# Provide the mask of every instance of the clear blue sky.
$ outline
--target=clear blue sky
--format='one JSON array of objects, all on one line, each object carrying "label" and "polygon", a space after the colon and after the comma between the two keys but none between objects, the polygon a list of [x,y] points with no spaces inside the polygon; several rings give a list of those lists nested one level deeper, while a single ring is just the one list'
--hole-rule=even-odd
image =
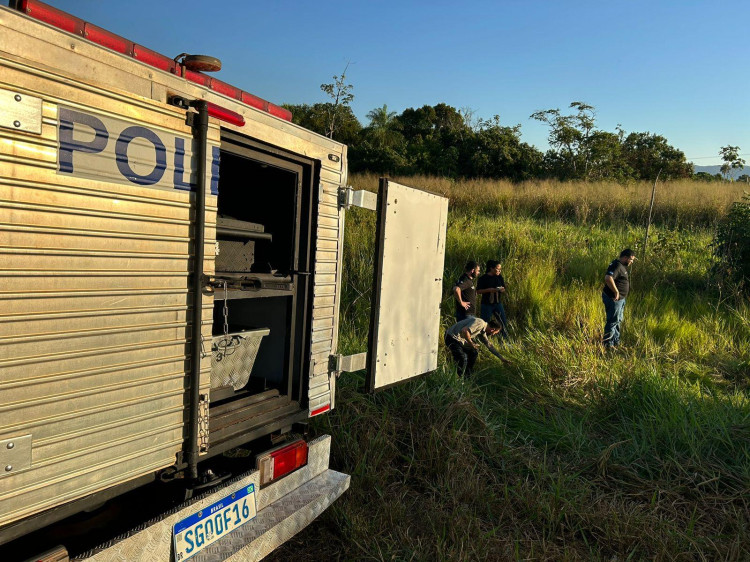
[{"label": "clear blue sky", "polygon": [[583,101],[596,107],[599,127],[612,132],[618,123],[627,131],[647,131],[662,134],[699,166],[721,163],[717,155],[720,145],[739,145],[750,163],[750,79],[747,36],[750,23],[750,1],[660,0],[561,1],[522,0],[487,2],[426,1],[271,1],[47,0],[51,4],[171,57],[182,52],[209,54],[222,59],[225,68],[215,76],[275,103],[312,103],[326,99],[318,87],[351,63],[346,77],[354,86],[353,110],[365,126],[367,111],[384,104],[399,113],[406,108],[445,102],[457,108],[471,108],[479,118],[498,114],[503,125],[521,124],[523,140],[545,150],[547,133],[544,126],[528,119],[535,110],[567,107],[571,101]]}]

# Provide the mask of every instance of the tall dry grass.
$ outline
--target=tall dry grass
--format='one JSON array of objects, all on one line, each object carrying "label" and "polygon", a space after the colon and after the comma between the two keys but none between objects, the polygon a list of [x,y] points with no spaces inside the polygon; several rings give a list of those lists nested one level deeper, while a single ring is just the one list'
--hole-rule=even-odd
[{"label": "tall dry grass", "polygon": [[[648,216],[653,184],[643,182],[624,184],[609,182],[562,182],[550,180],[538,180],[519,183],[489,179],[461,180],[424,176],[394,177],[394,181],[449,197],[451,209],[476,214],[504,214],[537,218],[553,217],[581,224],[598,224],[618,221],[636,224],[646,224]],[[747,184],[734,182],[711,183],[683,180],[657,183],[653,218],[653,223],[672,228],[712,227],[726,212],[731,204],[741,198],[743,192],[750,189]],[[374,174],[354,174],[349,182],[358,189],[377,190],[379,177]]]}]

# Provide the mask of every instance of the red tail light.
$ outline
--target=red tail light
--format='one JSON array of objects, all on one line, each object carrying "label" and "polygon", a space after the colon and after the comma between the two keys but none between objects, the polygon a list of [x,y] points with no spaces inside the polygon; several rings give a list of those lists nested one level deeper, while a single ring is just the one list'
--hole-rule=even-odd
[{"label": "red tail light", "polygon": [[242,126],[246,123],[244,117],[240,114],[207,101],[207,111],[209,115],[237,126]]},{"label": "red tail light", "polygon": [[303,466],[307,463],[308,451],[308,444],[303,440],[298,440],[277,450],[268,452],[257,458],[257,466],[260,472],[260,486],[265,485]]}]

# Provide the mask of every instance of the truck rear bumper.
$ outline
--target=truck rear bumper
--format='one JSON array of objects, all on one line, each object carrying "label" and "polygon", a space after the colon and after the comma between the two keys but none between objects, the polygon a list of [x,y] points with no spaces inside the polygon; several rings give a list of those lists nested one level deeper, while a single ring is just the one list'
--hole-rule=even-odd
[{"label": "truck rear bumper", "polygon": [[258,513],[255,525],[247,524],[216,543],[195,557],[195,561],[227,560],[241,562],[261,559],[305,527],[320,514],[349,487],[350,476],[328,469],[308,483],[304,484],[291,493],[270,505]]},{"label": "truck rear bumper", "polygon": [[[309,443],[308,464],[279,481],[259,490],[256,496],[257,514],[255,518],[209,546],[189,560],[197,562],[208,562],[229,560],[240,561],[260,560],[310,523],[319,515],[349,487],[350,476],[329,469],[330,436],[322,436]],[[233,480],[229,484],[180,506],[162,517],[117,539],[72,559],[79,561],[97,562],[114,561],[173,561],[172,530],[176,523],[251,484],[259,489],[259,472],[253,471]]]}]

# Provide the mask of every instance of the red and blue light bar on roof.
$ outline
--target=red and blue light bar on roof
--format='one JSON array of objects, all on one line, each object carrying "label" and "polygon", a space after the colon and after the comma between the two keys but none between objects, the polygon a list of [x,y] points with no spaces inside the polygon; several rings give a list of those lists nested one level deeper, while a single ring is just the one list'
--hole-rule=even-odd
[{"label": "red and blue light bar on roof", "polygon": [[292,113],[279,106],[257,97],[231,85],[202,73],[189,70],[174,60],[108,31],[37,0],[18,0],[16,4],[17,9],[29,16],[65,31],[72,33],[99,45],[133,58],[148,65],[176,75],[247,105],[288,121],[292,120]]}]

